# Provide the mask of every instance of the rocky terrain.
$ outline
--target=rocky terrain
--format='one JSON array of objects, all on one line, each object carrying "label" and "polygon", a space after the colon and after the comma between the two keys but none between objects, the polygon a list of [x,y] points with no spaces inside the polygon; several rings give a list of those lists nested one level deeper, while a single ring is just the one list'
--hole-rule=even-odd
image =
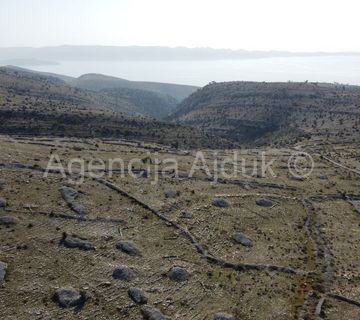
[{"label": "rocky terrain", "polygon": [[[318,319],[343,320],[360,318],[359,228],[360,224],[359,144],[355,142],[344,145],[308,143],[288,148],[266,148],[267,155],[275,159],[273,169],[277,176],[262,176],[253,172],[252,164],[264,149],[237,150],[246,161],[247,175],[236,178],[221,178],[214,184],[202,170],[197,170],[192,178],[188,175],[196,154],[153,144],[139,144],[116,140],[7,136],[0,136],[0,175],[0,318],[13,319],[226,319]],[[87,169],[80,177],[77,170],[63,177],[60,170],[51,170],[46,179],[44,173],[50,157],[56,153],[65,169],[68,161],[73,158],[110,160],[119,157],[127,163],[135,157],[143,160],[132,169],[147,173],[137,178],[121,173],[121,167],[97,171],[98,177],[90,177]],[[312,155],[315,165],[313,173],[305,179],[297,179],[290,175],[287,165],[289,156],[297,151],[305,151]],[[165,158],[176,158],[179,165],[178,179],[171,174],[159,177],[159,183],[153,184],[155,172],[165,168]],[[232,153],[218,150],[216,156],[220,161]],[[204,158],[211,163],[215,157],[214,151],[208,150]],[[159,166],[154,168],[155,157],[159,157]]]},{"label": "rocky terrain", "polygon": [[[76,88],[56,77],[8,68],[0,68],[0,133],[13,134],[65,136],[90,137],[113,137],[125,139],[133,139],[145,141],[152,141],[190,148],[217,146],[230,147],[234,144],[224,140],[190,127],[178,126],[156,120],[147,116],[143,110],[147,108],[142,101],[147,100],[147,106],[151,105],[158,110],[158,104],[147,93],[143,96],[136,91],[131,94],[130,100],[126,95],[122,95],[113,88],[116,92],[98,92]],[[136,107],[132,102],[135,98],[138,102]]]},{"label": "rocky terrain", "polygon": [[360,87],[335,84],[309,83],[297,83],[225,82],[223,83],[212,83],[199,90],[184,100],[167,119],[174,122],[205,129],[220,136],[243,143],[254,144],[289,143],[303,137],[336,142],[341,141],[354,142],[360,139]]},{"label": "rocky terrain", "polygon": [[[2,76],[0,83],[6,84],[9,80],[16,86],[22,86],[28,93],[34,88],[25,81],[46,81],[59,86],[68,87],[64,90],[72,91],[95,104],[115,112],[122,112],[128,114],[145,116],[160,119],[166,116],[175,109],[176,105],[185,98],[198,89],[197,87],[184,85],[150,82],[130,81],[123,79],[97,74],[89,74],[83,75],[77,78],[51,73],[39,72],[12,66],[0,67]],[[4,79],[11,76],[16,79]]]},{"label": "rocky terrain", "polygon": [[[359,87],[309,83],[257,83],[239,82],[211,84],[187,97],[165,121],[156,120],[146,113],[150,105],[152,112],[165,112],[158,99],[163,99],[164,93],[143,89],[112,86],[81,88],[58,76],[0,67],[0,318],[5,320],[42,319],[248,320],[252,319],[281,320],[337,320],[360,319],[359,245],[360,209]],[[263,172],[264,155],[272,170]],[[119,79],[102,79],[116,84]]]},{"label": "rocky terrain", "polygon": [[198,87],[194,86],[173,84],[152,82],[140,81],[131,81],[119,78],[98,74],[86,74],[77,78],[67,79],[67,82],[72,85],[80,88],[97,91],[105,89],[117,89],[121,88],[141,90],[151,92],[157,93],[163,96],[169,96],[174,98],[178,102],[180,102],[198,89]]}]

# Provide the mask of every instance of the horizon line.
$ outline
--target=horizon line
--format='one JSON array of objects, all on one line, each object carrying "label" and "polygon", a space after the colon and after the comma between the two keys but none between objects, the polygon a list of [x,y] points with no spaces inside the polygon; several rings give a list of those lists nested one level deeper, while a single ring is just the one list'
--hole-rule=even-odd
[{"label": "horizon line", "polygon": [[174,49],[181,49],[198,50],[205,49],[217,51],[242,52],[250,52],[279,53],[302,54],[360,54],[360,50],[358,51],[351,50],[337,51],[328,51],[324,50],[310,51],[298,51],[283,49],[239,49],[219,47],[201,46],[197,47],[187,46],[178,45],[178,46],[154,45],[116,45],[94,44],[60,44],[58,45],[30,46],[0,46],[0,50],[5,49],[37,49],[60,48],[93,47],[102,48],[151,48]]}]

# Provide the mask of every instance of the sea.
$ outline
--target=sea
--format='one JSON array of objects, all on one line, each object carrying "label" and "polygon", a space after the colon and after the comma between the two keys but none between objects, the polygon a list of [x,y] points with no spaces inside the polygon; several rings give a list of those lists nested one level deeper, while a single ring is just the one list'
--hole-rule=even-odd
[{"label": "sea", "polygon": [[300,81],[338,83],[360,85],[360,56],[329,56],[327,57],[298,57],[231,60],[174,61],[61,61],[55,65],[44,65],[29,67],[30,69],[61,74],[76,77],[88,73],[98,73],[135,81],[148,81],[203,86],[213,81],[219,82],[226,81],[258,81],[277,82]]}]

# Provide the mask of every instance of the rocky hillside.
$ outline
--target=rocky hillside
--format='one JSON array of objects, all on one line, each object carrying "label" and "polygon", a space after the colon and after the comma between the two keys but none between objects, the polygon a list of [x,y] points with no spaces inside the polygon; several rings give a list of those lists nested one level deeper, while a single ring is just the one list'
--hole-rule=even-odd
[{"label": "rocky hillside", "polygon": [[125,100],[132,105],[131,113],[138,113],[138,114],[156,118],[157,119],[161,119],[166,116],[173,111],[178,103],[176,99],[171,96],[145,90],[133,89],[127,88],[122,88],[103,89],[99,92],[104,95],[105,95],[111,99],[117,105]]},{"label": "rocky hillside", "polygon": [[171,84],[165,83],[150,82],[138,81],[131,81],[119,78],[98,74],[86,74],[72,80],[70,84],[77,87],[96,91],[98,90],[116,88],[126,88],[131,89],[144,90],[158,93],[159,94],[167,96],[171,96],[179,102],[187,97],[198,89],[198,87],[186,85]]},{"label": "rocky hillside", "polygon": [[227,138],[241,142],[257,142],[261,143],[278,142],[287,142],[293,138],[297,139],[302,136],[311,137],[315,139],[319,137],[338,141],[353,140],[359,138],[360,118],[360,87],[317,83],[284,83],[226,82],[224,83],[212,83],[199,90],[183,101],[171,115],[167,118],[174,122],[199,127]]},{"label": "rocky hillside", "polygon": [[[71,87],[61,80],[55,77],[20,71],[7,68],[0,68],[0,134],[72,136],[85,137],[113,137],[147,141],[152,141],[170,145],[189,148],[230,145],[219,139],[209,139],[209,134],[205,134],[197,129],[156,121],[150,118],[138,115],[134,111],[137,107],[128,99],[118,96],[112,96],[103,92],[97,92]],[[140,95],[137,99],[141,99]]]},{"label": "rocky hillside", "polygon": [[46,78],[50,81],[80,89],[97,92],[96,96],[103,96],[102,100],[109,104],[112,111],[133,114],[137,114],[160,119],[165,117],[174,110],[179,102],[195,91],[197,87],[183,85],[149,82],[137,82],[103,75],[93,74],[84,75],[77,78],[52,73],[40,72],[12,66],[0,68],[20,77],[39,79],[39,77]]}]

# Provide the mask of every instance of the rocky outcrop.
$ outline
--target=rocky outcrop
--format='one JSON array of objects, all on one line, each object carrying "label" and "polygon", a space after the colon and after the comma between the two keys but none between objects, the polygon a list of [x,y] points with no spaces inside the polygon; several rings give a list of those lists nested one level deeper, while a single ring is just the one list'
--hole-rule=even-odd
[{"label": "rocky outcrop", "polygon": [[84,304],[86,299],[84,294],[77,290],[73,288],[61,288],[56,291],[56,292],[54,296],[54,299],[61,307],[66,308],[72,308],[70,307],[80,306]]},{"label": "rocky outcrop", "polygon": [[252,241],[246,236],[242,233],[238,232],[235,232],[233,236],[233,238],[236,242],[241,244],[242,245],[246,247],[252,247],[253,245]]},{"label": "rocky outcrop", "polygon": [[69,235],[66,233],[64,233],[61,242],[65,247],[70,248],[78,248],[78,249],[86,251],[93,250],[95,249],[93,245],[85,239],[79,237],[75,235]]},{"label": "rocky outcrop", "polygon": [[139,251],[135,244],[131,241],[120,240],[116,245],[116,248],[129,255],[134,256],[139,255]]},{"label": "rocky outcrop", "polygon": [[80,215],[84,215],[87,214],[85,207],[78,202],[77,199],[79,195],[77,191],[74,189],[70,187],[64,186],[62,186],[59,190],[63,198],[70,208],[76,213]]},{"label": "rocky outcrop", "polygon": [[119,266],[114,270],[112,275],[114,279],[124,281],[131,281],[135,279],[136,277],[136,273],[129,268],[125,266]]},{"label": "rocky outcrop", "polygon": [[188,280],[189,276],[189,273],[184,268],[178,267],[173,267],[169,272],[168,277],[169,275],[170,280],[177,282],[182,282]]},{"label": "rocky outcrop", "polygon": [[141,289],[133,287],[132,287],[128,289],[128,294],[132,301],[137,304],[142,305],[142,304],[146,304],[148,300],[145,294]]}]

